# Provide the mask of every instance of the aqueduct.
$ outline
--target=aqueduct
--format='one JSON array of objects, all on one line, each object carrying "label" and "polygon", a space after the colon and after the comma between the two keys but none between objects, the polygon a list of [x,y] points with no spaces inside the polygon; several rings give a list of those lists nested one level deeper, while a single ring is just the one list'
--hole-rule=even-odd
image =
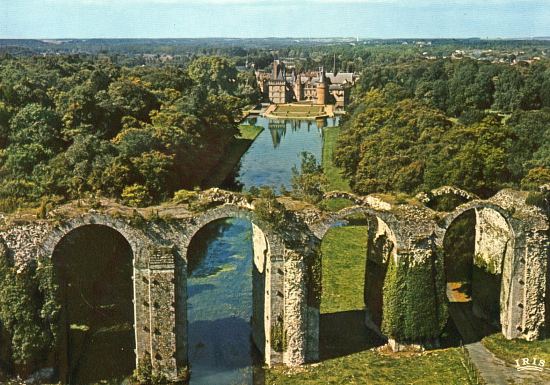
[{"label": "aqueduct", "polygon": [[[259,214],[257,208],[259,199],[215,189],[196,194],[201,205],[186,203],[139,209],[128,208],[107,200],[94,207],[73,203],[58,207],[41,220],[34,214],[18,213],[0,216],[0,250],[3,258],[9,256],[21,270],[42,257],[50,258],[63,238],[76,229],[91,225],[107,226],[121,234],[130,245],[133,257],[133,299],[136,366],[150,365],[154,371],[174,380],[184,377],[187,366],[187,251],[194,234],[207,224],[219,219],[236,217],[249,219],[253,224],[254,261],[253,282],[255,289],[252,323],[253,338],[268,365],[283,364],[291,366],[319,360],[319,319],[321,284],[319,272],[320,258],[319,246],[324,234],[332,227],[342,225],[350,214],[362,213],[370,220],[367,262],[384,272],[380,282],[368,283],[379,292],[390,285],[384,278],[388,264],[398,266],[397,273],[420,277],[415,285],[408,285],[405,276],[395,288],[396,292],[437,306],[417,307],[407,322],[420,333],[414,337],[400,331],[400,324],[381,320],[390,316],[388,304],[381,305],[381,298],[365,295],[367,325],[381,333],[380,325],[385,322],[385,333],[394,348],[407,343],[429,344],[441,330],[424,330],[416,324],[434,325],[440,323],[446,310],[437,304],[445,290],[445,280],[441,279],[442,259],[441,255],[447,230],[460,215],[472,209],[475,214],[475,259],[501,275],[500,304],[500,321],[505,338],[537,339],[546,332],[548,258],[549,254],[549,221],[546,211],[526,203],[527,193],[504,189],[486,201],[460,190],[447,187],[406,200],[380,195],[361,197],[341,192],[326,193],[326,198],[346,198],[353,204],[337,212],[322,211],[315,206],[286,197],[278,198],[284,209],[284,223],[270,223],[268,217]],[[436,211],[428,207],[431,200],[443,194],[459,195],[465,202],[450,211]]]}]

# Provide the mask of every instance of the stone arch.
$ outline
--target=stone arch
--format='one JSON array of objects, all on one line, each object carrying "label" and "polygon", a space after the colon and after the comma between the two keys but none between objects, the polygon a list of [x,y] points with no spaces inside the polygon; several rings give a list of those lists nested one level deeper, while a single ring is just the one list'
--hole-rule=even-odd
[{"label": "stone arch", "polygon": [[[381,331],[381,327],[383,307],[383,288],[387,269],[390,258],[395,262],[398,257],[398,248],[403,245],[398,241],[397,220],[391,212],[376,210],[366,205],[355,205],[343,209],[330,215],[323,221],[315,223],[310,226],[320,243],[330,229],[348,224],[346,218],[352,215],[363,214],[368,222],[366,253],[364,261],[365,265],[365,274],[363,282],[363,297],[365,306],[364,325],[383,339],[387,339]],[[331,197],[348,198],[358,203],[362,200],[352,194],[336,192],[331,193]]]},{"label": "stone arch", "polygon": [[[93,340],[101,340],[101,333],[96,335],[105,325],[112,326],[116,329],[129,324],[131,328],[117,335],[117,342],[100,343],[99,346],[113,345],[111,348],[100,350],[101,354],[96,352],[94,357],[107,360],[101,367],[109,367],[106,363],[116,356],[122,355],[134,361],[118,362],[122,365],[111,365],[104,374],[124,373],[130,375],[138,363],[137,347],[138,343],[136,324],[134,269],[137,241],[132,245],[128,238],[128,231],[125,236],[113,223],[105,217],[92,219],[89,217],[82,220],[74,220],[64,224],[62,228],[54,228],[51,233],[43,250],[46,256],[52,259],[59,278],[60,290],[59,294],[62,299],[61,323],[65,328],[61,327],[59,347],[59,374],[63,381],[74,381],[71,375],[72,360],[76,354],[70,353],[77,345],[72,343],[73,326],[69,327],[76,320],[83,320],[93,333]],[[82,270],[81,263],[93,259],[78,259],[78,264],[68,268],[73,258],[72,252],[78,251],[78,255],[83,255],[75,244],[71,244],[71,237],[82,235],[89,237],[101,234],[101,241],[105,235],[113,242],[109,248],[101,248],[101,242],[96,239],[99,249],[95,250],[94,256],[110,256],[99,264],[92,262],[91,269]],[[101,266],[108,266],[113,255],[122,257],[120,267],[115,269]],[[88,311],[70,312],[69,308],[77,308],[85,303]],[[80,289],[80,295],[76,295],[73,288],[75,281]],[[79,372],[87,376],[92,375],[93,369]],[[92,275],[95,270],[96,278],[92,280],[82,277]],[[113,279],[96,279],[100,277],[104,277],[107,272]],[[81,244],[82,248],[89,249],[87,245]],[[124,295],[119,297],[113,293],[120,293]],[[113,252],[117,250],[117,254],[105,254]],[[104,269],[99,274],[96,269]],[[83,301],[74,299],[79,296]],[[70,282],[67,287],[63,282]],[[104,308],[106,302],[110,307]]]},{"label": "stone arch", "polygon": [[[499,320],[502,332],[506,338],[515,338],[521,334],[521,323],[523,306],[520,299],[522,290],[521,286],[523,282],[521,278],[524,273],[520,262],[521,258],[521,244],[513,220],[509,211],[496,204],[486,201],[474,200],[461,205],[444,217],[441,223],[443,231],[438,242],[443,247],[444,240],[451,225],[460,217],[472,211],[475,215],[475,232],[473,256],[473,264],[492,274],[500,277],[499,300]],[[474,305],[474,313],[481,316],[482,310]]]},{"label": "stone arch", "polygon": [[[396,232],[397,227],[395,224],[399,221],[389,212],[375,210],[369,207],[361,205],[356,205],[344,208],[335,213],[328,214],[328,217],[323,220],[310,224],[309,226],[311,230],[318,239],[321,240],[331,228],[342,225],[346,221],[346,217],[357,214],[361,214],[371,218],[377,218],[382,223],[383,223],[391,235],[391,239],[396,245],[398,244],[397,231]],[[346,193],[343,195],[338,197],[346,196],[351,194]]]},{"label": "stone arch", "polygon": [[[416,199],[423,203],[425,206],[438,211],[450,211],[460,205],[479,198],[476,195],[462,189],[452,186],[443,186],[426,192],[422,192],[416,195]],[[447,201],[439,201],[439,208],[438,205],[438,200],[447,198]]]},{"label": "stone arch", "polygon": [[147,266],[147,261],[146,256],[143,250],[143,246],[147,238],[145,234],[131,226],[123,220],[102,214],[91,214],[64,221],[60,224],[52,228],[48,235],[43,241],[39,251],[41,255],[47,258],[51,257],[56,246],[66,235],[82,226],[91,225],[100,225],[108,227],[116,231],[122,235],[131,246],[134,257],[134,265]]},{"label": "stone arch", "polygon": [[[134,319],[136,367],[139,368],[143,365],[148,366],[152,365],[156,370],[157,364],[154,352],[156,348],[151,334],[153,322],[158,318],[156,314],[152,314],[153,307],[149,306],[152,296],[157,295],[150,290],[150,281],[156,268],[152,269],[150,265],[151,256],[158,254],[158,241],[148,234],[145,229],[137,228],[126,219],[117,218],[104,214],[93,213],[69,219],[51,228],[47,235],[38,248],[39,255],[49,258],[53,255],[56,245],[69,233],[81,227],[89,225],[100,225],[108,227],[122,235],[131,247],[133,256],[133,285]],[[171,325],[166,326],[171,330]]]},{"label": "stone arch", "polygon": [[252,336],[255,344],[263,355],[265,362],[269,365],[284,363],[283,351],[278,349],[273,337],[273,329],[281,328],[284,321],[285,313],[283,309],[285,304],[284,289],[284,262],[285,248],[283,240],[273,232],[268,224],[256,216],[252,208],[234,204],[225,204],[204,212],[196,217],[184,228],[181,241],[178,245],[180,253],[176,266],[177,297],[176,336],[179,354],[178,361],[188,363],[187,300],[187,275],[188,251],[193,237],[203,228],[209,224],[222,219],[235,218],[245,219],[251,222],[253,230],[253,247],[254,251],[253,270],[253,297]]}]

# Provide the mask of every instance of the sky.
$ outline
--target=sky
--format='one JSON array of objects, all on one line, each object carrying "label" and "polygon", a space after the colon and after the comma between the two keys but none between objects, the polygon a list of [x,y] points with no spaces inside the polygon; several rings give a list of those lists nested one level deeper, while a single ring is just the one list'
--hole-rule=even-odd
[{"label": "sky", "polygon": [[550,0],[303,0],[80,0],[0,0],[0,38],[190,38],[213,37],[327,37],[392,38],[445,38],[449,37],[516,38],[550,36]]}]

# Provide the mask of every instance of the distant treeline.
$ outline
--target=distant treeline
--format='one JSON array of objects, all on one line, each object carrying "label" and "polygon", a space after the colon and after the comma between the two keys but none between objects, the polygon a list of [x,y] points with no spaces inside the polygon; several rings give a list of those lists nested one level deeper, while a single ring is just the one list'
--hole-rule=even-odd
[{"label": "distant treeline", "polygon": [[219,159],[237,131],[237,121],[242,106],[259,101],[253,73],[237,73],[234,63],[225,58],[204,56],[191,62],[185,68],[174,66],[153,67],[149,66],[125,67],[113,64],[109,59],[74,56],[33,56],[20,58],[3,57],[0,61],[0,200],[0,211],[8,211],[30,202],[35,202],[49,197],[56,200],[73,199],[93,195],[116,197],[135,204],[148,204],[168,198],[176,189],[196,187]]},{"label": "distant treeline", "polygon": [[369,65],[403,63],[433,55],[440,57],[449,55],[456,50],[474,50],[483,51],[492,50],[497,54],[519,52],[532,56],[542,56],[550,50],[550,39],[518,40],[453,39],[361,39],[357,41],[353,38],[251,38],[247,39],[225,38],[205,38],[203,39],[94,39],[18,40],[0,39],[0,54],[4,53],[21,56],[43,54],[85,54],[98,56],[109,56],[113,62],[129,66],[155,63],[155,55],[159,64],[161,56],[169,55],[174,63],[185,64],[199,56],[210,56],[214,55],[231,57],[238,65],[253,64],[260,69],[266,69],[275,58],[291,58],[298,69],[315,70],[320,66],[331,69],[336,61],[336,67],[339,71],[360,72]]},{"label": "distant treeline", "polygon": [[490,64],[468,59],[460,60],[439,60],[431,62],[416,62],[385,66],[374,66],[363,70],[355,96],[355,102],[343,127],[335,160],[345,171],[355,191],[361,193],[384,192],[403,192],[411,194],[448,184],[464,188],[485,197],[505,187],[532,189],[550,181],[550,63],[546,61],[524,66],[504,64]]}]

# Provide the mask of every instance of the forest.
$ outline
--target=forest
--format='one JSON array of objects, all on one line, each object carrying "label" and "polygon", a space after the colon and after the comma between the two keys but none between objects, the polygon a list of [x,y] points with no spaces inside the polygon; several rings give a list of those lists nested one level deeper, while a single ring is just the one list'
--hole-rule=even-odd
[{"label": "forest", "polygon": [[[550,181],[550,66],[546,57],[528,64],[523,60],[512,66],[517,54],[546,56],[549,42],[447,41],[407,45],[399,41],[356,45],[348,42],[290,42],[279,38],[271,48],[268,41],[230,42],[203,41],[199,39],[170,44],[136,40],[73,42],[55,44],[58,53],[35,53],[53,45],[35,41],[12,41],[0,56],[0,197],[0,212],[8,212],[29,205],[98,196],[111,197],[130,205],[145,206],[170,199],[176,190],[197,188],[222,158],[236,133],[243,107],[257,104],[261,100],[252,69],[242,70],[245,63],[267,69],[274,58],[290,58],[298,69],[317,69],[321,65],[360,74],[337,145],[335,160],[356,193],[397,192],[412,194],[450,183],[486,197],[505,187],[532,189]],[[497,63],[465,57],[458,61],[442,55],[460,49],[486,50],[502,60]],[[159,60],[166,51],[183,55],[167,61]],[[142,53],[151,51],[156,59],[146,63]],[[90,51],[94,53],[67,53],[63,50]],[[440,58],[426,61],[426,54]]]},{"label": "forest", "polygon": [[233,62],[227,58],[212,56],[199,57],[183,68],[176,66],[122,66],[114,64],[107,58],[70,55],[65,56],[2,57],[0,61],[0,211],[9,212],[30,202],[45,200],[57,201],[98,195],[118,198],[127,203],[146,205],[161,201],[178,189],[198,186],[218,160],[237,131],[237,123],[244,105],[257,102],[258,96],[253,75],[247,72],[237,73]]},{"label": "forest", "polygon": [[445,185],[453,185],[474,192],[484,198],[506,187],[535,190],[542,184],[550,182],[550,66],[545,60],[528,66],[483,63],[469,59],[458,60],[444,60],[369,67],[362,72],[360,83],[356,89],[354,103],[342,129],[335,155],[335,163],[343,168],[355,192],[363,194],[378,192],[399,192],[411,194]]}]

